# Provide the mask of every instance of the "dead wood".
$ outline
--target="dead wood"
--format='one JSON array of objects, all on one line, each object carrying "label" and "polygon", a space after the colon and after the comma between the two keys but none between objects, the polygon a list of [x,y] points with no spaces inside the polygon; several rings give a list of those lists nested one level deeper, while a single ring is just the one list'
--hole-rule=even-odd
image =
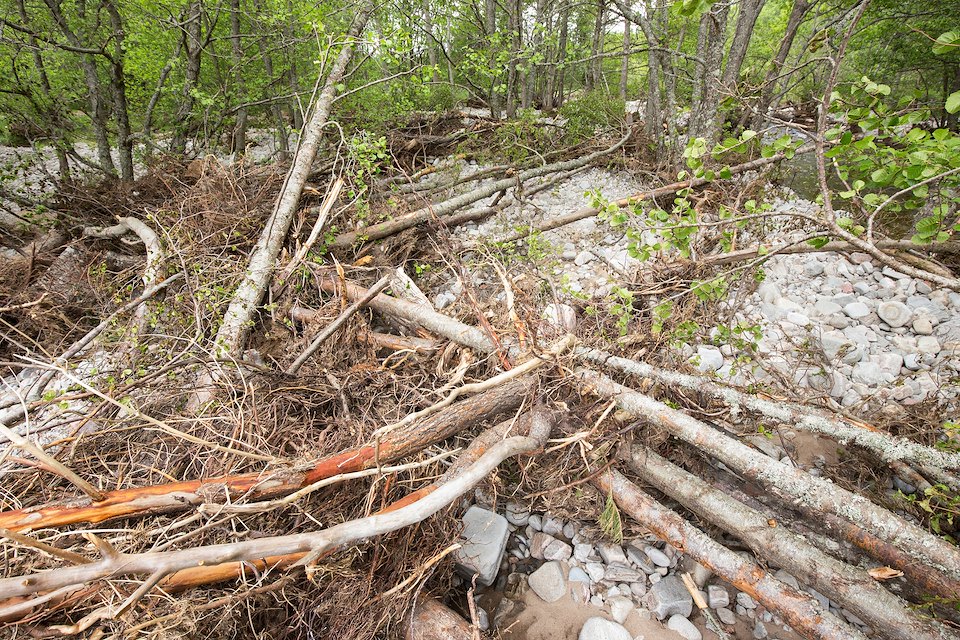
[{"label": "dead wood", "polygon": [[583,360],[629,374],[653,379],[663,384],[699,393],[706,393],[726,403],[735,415],[744,409],[757,412],[803,431],[823,435],[843,444],[852,444],[865,449],[886,462],[907,462],[944,469],[960,469],[960,453],[930,447],[881,431],[869,424],[830,414],[824,410],[778,399],[768,399],[758,395],[745,393],[701,376],[688,375],[655,367],[643,361],[626,359],[596,349],[576,349],[575,354]]},{"label": "dead wood", "polygon": [[598,475],[592,482],[603,494],[612,496],[617,505],[628,515],[660,538],[691,557],[740,590],[745,592],[768,609],[777,613],[799,634],[811,640],[865,640],[864,635],[826,610],[812,596],[774,578],[762,568],[716,542],[676,513],[660,504],[616,471],[610,468]]},{"label": "dead wood", "polygon": [[531,416],[528,436],[516,436],[501,440],[484,451],[474,463],[430,493],[413,503],[391,511],[343,523],[320,531],[262,538],[226,544],[203,546],[175,551],[126,554],[111,551],[98,561],[25,576],[0,579],[0,593],[13,597],[45,592],[102,579],[129,576],[152,576],[145,586],[177,571],[204,565],[215,565],[231,562],[255,561],[266,557],[299,553],[309,553],[301,562],[308,563],[324,552],[348,544],[384,534],[422,521],[438,512],[474,486],[507,459],[518,455],[534,453],[542,449],[553,426],[554,417],[550,413],[534,409]]},{"label": "dead wood", "polygon": [[443,202],[428,206],[393,220],[369,226],[359,230],[338,235],[330,245],[331,249],[346,249],[358,243],[381,239],[421,224],[435,217],[439,218],[459,210],[482,199],[522,184],[531,179],[555,173],[568,171],[585,166],[614,153],[625,145],[631,134],[629,133],[615,144],[608,148],[577,159],[554,163],[520,172],[515,176],[503,178],[481,188],[476,189]]},{"label": "dead wood", "polygon": [[598,395],[616,400],[619,407],[665,429],[672,434],[720,461],[743,476],[769,489],[786,500],[803,503],[817,512],[831,513],[851,521],[877,537],[901,549],[912,558],[955,580],[960,579],[960,550],[908,521],[874,504],[862,496],[847,491],[822,478],[814,477],[794,467],[776,462],[763,454],[721,433],[702,422],[649,397],[618,384],[601,374],[580,368],[575,373],[587,389]]},{"label": "dead wood", "polygon": [[648,448],[637,446],[622,451],[622,457],[638,476],[704,519],[743,541],[760,557],[787,571],[868,622],[878,634],[893,640],[935,640],[943,637],[944,628],[918,616],[899,598],[889,592],[867,574],[829,556],[783,526],[771,526],[767,516],[734,499],[661,457]]},{"label": "dead wood", "polygon": [[84,522],[96,523],[124,517],[142,517],[150,514],[179,512],[207,502],[219,502],[225,499],[255,501],[283,496],[320,480],[344,473],[366,469],[415,453],[458,432],[516,409],[538,382],[535,376],[515,380],[452,405],[421,421],[392,431],[381,439],[378,447],[372,444],[341,452],[322,459],[307,469],[280,470],[186,481],[106,492],[106,499],[97,502],[87,499],[77,499],[0,512],[0,528],[23,531],[62,526]]}]

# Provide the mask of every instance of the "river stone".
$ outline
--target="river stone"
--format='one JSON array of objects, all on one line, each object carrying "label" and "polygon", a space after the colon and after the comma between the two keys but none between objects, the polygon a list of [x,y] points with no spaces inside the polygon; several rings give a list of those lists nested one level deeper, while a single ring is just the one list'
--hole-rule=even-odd
[{"label": "river stone", "polygon": [[634,603],[629,598],[622,596],[616,596],[607,600],[607,603],[610,607],[611,615],[617,623],[623,623],[629,616],[635,607]]},{"label": "river stone", "polygon": [[644,575],[626,564],[622,563],[612,563],[607,566],[604,576],[604,579],[610,582],[624,582],[628,583],[640,581],[646,578]]},{"label": "river stone", "polygon": [[505,517],[510,524],[520,527],[526,526],[530,517],[530,512],[528,508],[516,502],[508,502],[505,508]]},{"label": "river stone", "polygon": [[542,532],[535,532],[530,540],[530,551],[533,558],[544,560],[544,553],[548,546],[557,541],[554,537]]},{"label": "river stone", "polygon": [[930,319],[926,317],[918,317],[913,322],[912,326],[914,333],[925,336],[933,334],[933,325]]},{"label": "river stone", "polygon": [[677,614],[687,617],[691,614],[693,605],[692,597],[678,577],[671,575],[663,578],[652,586],[646,597],[647,608],[656,615],[659,620],[663,620],[672,615]]},{"label": "river stone", "polygon": [[736,597],[736,601],[738,605],[743,607],[746,609],[755,609],[757,606],[757,604],[749,594],[743,592],[739,592]]},{"label": "river stone", "polygon": [[819,299],[814,305],[814,310],[822,316],[828,316],[842,312],[842,307],[834,302],[824,299]]},{"label": "river stone", "polygon": [[722,354],[716,347],[701,345],[697,347],[697,354],[699,361],[697,367],[700,372],[716,372],[724,363],[724,359]]},{"label": "river stone", "polygon": [[584,570],[579,567],[574,566],[570,568],[568,580],[572,582],[581,582],[589,585],[591,581],[589,576]]},{"label": "river stone", "polygon": [[626,554],[631,561],[646,574],[651,574],[656,571],[656,567],[642,548],[639,548],[633,544],[629,544],[626,549]]},{"label": "river stone", "polygon": [[621,546],[613,543],[606,542],[602,542],[597,545],[597,549],[604,562],[608,564],[615,563],[626,563],[627,559]]},{"label": "river stone", "polygon": [[570,305],[551,303],[544,308],[542,315],[544,320],[555,329],[565,331],[571,333],[576,329],[577,321],[576,312]]},{"label": "river stone", "polygon": [[781,293],[777,285],[769,281],[764,281],[758,287],[757,291],[761,300],[769,304],[773,304],[781,297]]},{"label": "river stone", "polygon": [[584,569],[593,582],[598,582],[604,579],[605,571],[603,564],[596,562],[587,562]]},{"label": "river stone", "polygon": [[468,576],[477,575],[477,582],[485,586],[492,585],[498,573],[509,535],[509,526],[507,520],[498,514],[474,505],[469,508],[462,518],[464,528],[461,534],[461,547],[455,553],[455,560],[458,571]]},{"label": "river stone", "polygon": [[927,354],[935,356],[941,351],[941,345],[935,336],[923,336],[918,339],[918,351],[922,354]]},{"label": "river stone", "polygon": [[686,640],[702,640],[702,634],[686,617],[679,615],[673,615],[666,624],[667,628],[674,631]]},{"label": "river stone", "polygon": [[765,640],[768,636],[768,632],[762,621],[757,620],[753,632],[753,637],[757,640]]},{"label": "river stone", "polygon": [[540,598],[546,602],[555,602],[561,598],[566,594],[567,584],[565,580],[561,563],[554,561],[545,563],[528,577],[528,583],[530,587]]},{"label": "river stone", "polygon": [[728,608],[721,608],[716,610],[716,614],[719,619],[723,624],[732,626],[736,624],[736,618],[734,613]]},{"label": "river stone", "polygon": [[543,551],[543,559],[548,561],[557,560],[566,560],[570,558],[572,554],[572,547],[561,540],[556,539],[547,545]]},{"label": "river stone", "polygon": [[573,555],[576,559],[582,562],[586,562],[595,553],[592,544],[582,543],[574,545]]},{"label": "river stone", "polygon": [[601,617],[594,617],[587,620],[581,629],[577,640],[633,640],[632,636],[628,630],[618,623],[606,619]]},{"label": "river stone", "polygon": [[710,608],[717,609],[729,606],[730,602],[728,591],[724,587],[717,585],[707,585],[708,603]]},{"label": "river stone", "polygon": [[665,553],[656,548],[651,546],[647,546],[644,551],[652,562],[659,567],[670,567],[670,559]]},{"label": "river stone", "polygon": [[878,316],[892,328],[897,328],[902,327],[909,323],[913,315],[911,310],[907,306],[900,302],[894,301],[887,301],[880,303],[877,309]]},{"label": "river stone", "polygon": [[854,302],[847,305],[843,308],[844,313],[849,317],[853,319],[858,319],[866,316],[870,314],[869,306],[861,302]]}]

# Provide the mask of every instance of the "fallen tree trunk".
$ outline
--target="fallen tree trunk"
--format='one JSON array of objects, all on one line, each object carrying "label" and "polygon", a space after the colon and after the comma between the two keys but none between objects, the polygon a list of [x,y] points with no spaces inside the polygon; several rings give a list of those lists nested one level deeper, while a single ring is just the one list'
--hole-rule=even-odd
[{"label": "fallen tree trunk", "polygon": [[706,393],[726,403],[736,416],[742,409],[755,411],[784,423],[792,424],[799,430],[825,436],[844,444],[851,443],[867,450],[886,462],[909,462],[945,469],[960,469],[960,453],[933,448],[879,430],[863,423],[827,414],[803,405],[780,400],[776,401],[745,393],[706,378],[660,369],[645,362],[618,357],[600,350],[579,348],[575,350],[575,355],[582,360],[629,374],[653,379],[663,384],[700,393]]},{"label": "fallen tree trunk", "polygon": [[940,640],[944,635],[944,629],[910,610],[901,599],[889,592],[867,574],[829,556],[783,526],[770,526],[767,516],[728,496],[646,448],[637,446],[620,453],[629,466],[642,479],[704,519],[742,540],[760,557],[785,570],[852,612],[872,626],[875,632],[892,640]]},{"label": "fallen tree trunk", "polygon": [[475,636],[473,626],[449,608],[433,598],[419,598],[416,603],[412,612],[405,626],[405,640],[474,640]]},{"label": "fallen tree trunk", "polygon": [[[510,242],[522,239],[536,232],[544,232],[559,228],[587,218],[593,217],[599,214],[602,210],[592,207],[587,207],[567,214],[546,220],[539,224],[518,231],[500,240],[502,242]],[[692,178],[685,181],[674,183],[615,201],[611,204],[621,209],[637,203],[676,193],[684,189],[699,187],[712,182],[703,178]],[[782,152],[767,158],[761,158],[729,168],[730,174],[735,175],[759,168],[783,160],[786,156]],[[813,145],[806,145],[795,152],[806,153],[814,150]]]},{"label": "fallen tree trunk", "polygon": [[621,473],[611,469],[599,474],[592,483],[606,495],[611,495],[618,506],[628,515],[663,540],[680,550],[784,619],[797,633],[811,640],[866,640],[864,635],[823,608],[816,599],[769,575],[763,568],[721,545],[688,522],[677,513],[663,506],[626,479]]},{"label": "fallen tree trunk", "polygon": [[719,460],[745,477],[757,482],[787,500],[801,502],[818,512],[832,513],[847,519],[879,538],[903,550],[914,559],[955,580],[960,579],[960,550],[902,518],[872,503],[864,497],[845,490],[824,479],[812,476],[794,467],[774,462],[767,456],[717,431],[702,422],[653,399],[614,382],[601,374],[580,368],[575,373],[587,389],[601,396],[613,399],[621,409],[645,419],[665,429],[673,435]]},{"label": "fallen tree trunk", "polygon": [[316,101],[311,118],[304,128],[296,156],[277,199],[272,215],[265,225],[260,237],[250,256],[248,266],[243,279],[235,291],[214,342],[220,356],[238,354],[251,325],[254,311],[262,299],[295,213],[314,160],[337,92],[352,57],[354,43],[363,31],[375,7],[373,0],[364,0],[359,6],[339,54],[329,72],[324,86]]},{"label": "fallen tree trunk", "polygon": [[483,421],[516,410],[538,381],[535,376],[515,380],[446,408],[434,415],[411,425],[394,430],[382,438],[379,445],[367,445],[324,458],[308,469],[253,473],[171,483],[106,492],[106,499],[97,502],[87,499],[74,499],[0,513],[0,528],[21,531],[63,526],[82,522],[97,523],[118,518],[184,511],[202,503],[243,498],[249,501],[263,500],[285,495],[321,480],[340,474],[363,470],[409,455]]},{"label": "fallen tree trunk", "polygon": [[[874,245],[877,249],[888,251],[914,251],[938,254],[956,255],[960,253],[960,242],[953,241],[918,244],[908,240],[879,240]],[[860,252],[859,248],[845,241],[832,241],[818,247],[807,244],[793,244],[774,247],[764,247],[764,253],[783,255],[828,252]],[[690,261],[689,264],[708,266],[715,266],[732,264],[760,257],[761,248],[749,248],[720,254],[703,256],[694,261]]]},{"label": "fallen tree trunk", "polygon": [[515,436],[498,442],[485,451],[475,463],[428,495],[411,504],[390,512],[346,522],[320,531],[262,538],[233,543],[203,546],[175,551],[132,554],[109,553],[99,561],[29,575],[0,579],[0,593],[14,597],[49,591],[102,579],[129,576],[151,576],[145,585],[156,584],[164,576],[193,567],[259,559],[266,557],[296,553],[309,553],[302,563],[324,552],[351,543],[382,535],[422,521],[440,511],[473,487],[508,458],[542,450],[553,425],[548,414],[535,412],[531,419],[529,436]]},{"label": "fallen tree trunk", "polygon": [[359,242],[382,239],[423,223],[434,217],[444,216],[492,195],[523,183],[531,179],[555,173],[568,171],[591,164],[601,158],[616,152],[627,142],[631,134],[629,133],[613,146],[578,159],[555,163],[522,171],[515,176],[504,178],[487,185],[438,204],[431,205],[392,220],[369,226],[359,230],[338,235],[330,245],[331,249],[346,249]]}]

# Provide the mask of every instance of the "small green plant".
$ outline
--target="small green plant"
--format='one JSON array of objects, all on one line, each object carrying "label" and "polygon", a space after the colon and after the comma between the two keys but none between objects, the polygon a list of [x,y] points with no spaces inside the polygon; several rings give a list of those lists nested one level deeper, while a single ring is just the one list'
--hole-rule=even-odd
[{"label": "small green plant", "polygon": [[960,513],[960,496],[944,484],[936,484],[925,489],[922,493],[907,495],[899,491],[897,495],[926,512],[928,516],[931,529],[936,533],[955,543],[953,537],[943,531],[944,525],[952,529]]},{"label": "small green plant", "polygon": [[607,497],[604,509],[601,514],[599,520],[599,524],[605,535],[618,544],[622,543],[623,539],[623,529],[622,518],[614,500],[612,490]]},{"label": "small green plant", "polygon": [[634,313],[634,296],[632,292],[619,286],[614,286],[610,295],[614,302],[610,306],[610,311],[616,318],[616,324],[622,337],[628,333],[629,324],[633,317]]}]

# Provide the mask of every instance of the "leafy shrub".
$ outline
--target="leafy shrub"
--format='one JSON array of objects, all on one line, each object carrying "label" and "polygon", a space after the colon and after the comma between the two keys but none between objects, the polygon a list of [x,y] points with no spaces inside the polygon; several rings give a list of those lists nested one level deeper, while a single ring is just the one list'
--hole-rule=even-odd
[{"label": "leafy shrub", "polygon": [[568,136],[575,141],[585,139],[593,136],[597,129],[607,129],[617,127],[624,117],[625,104],[623,100],[618,97],[607,95],[599,91],[593,91],[565,103],[560,109],[560,113],[567,121],[566,127]]}]

